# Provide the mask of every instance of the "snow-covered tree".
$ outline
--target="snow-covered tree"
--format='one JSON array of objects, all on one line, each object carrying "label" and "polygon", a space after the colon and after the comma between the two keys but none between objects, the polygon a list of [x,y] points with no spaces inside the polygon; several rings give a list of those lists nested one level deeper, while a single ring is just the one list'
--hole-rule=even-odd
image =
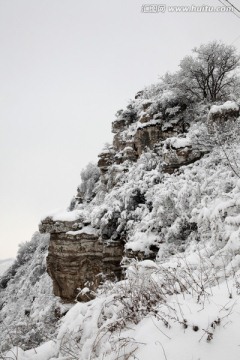
[{"label": "snow-covered tree", "polygon": [[238,78],[235,71],[239,66],[239,62],[240,58],[236,51],[235,47],[230,45],[226,45],[220,42],[214,41],[193,49],[193,56],[188,56],[184,57],[180,64],[180,70],[178,74],[178,79],[179,83],[178,86],[182,91],[194,98],[202,100],[206,99],[206,100],[211,101],[222,100],[226,95],[231,93],[235,89],[238,82]]}]

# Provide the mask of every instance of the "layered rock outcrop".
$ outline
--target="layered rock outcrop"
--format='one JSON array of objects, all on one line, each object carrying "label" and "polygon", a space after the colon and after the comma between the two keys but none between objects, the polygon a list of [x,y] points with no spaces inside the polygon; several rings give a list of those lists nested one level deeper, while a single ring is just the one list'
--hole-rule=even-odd
[{"label": "layered rock outcrop", "polygon": [[[78,297],[79,300],[89,300],[90,293],[96,289],[104,278],[114,279],[114,277],[121,278],[121,269],[120,264],[123,254],[123,245],[118,241],[108,243],[101,240],[97,232],[89,226],[85,226],[80,230],[68,230],[79,226],[79,222],[56,221],[56,223],[49,218],[40,225],[41,233],[46,231],[50,233],[50,242],[47,259],[47,270],[53,281],[53,291],[55,295],[60,297],[66,301],[73,301]],[[79,293],[83,288],[88,288],[89,292]]]},{"label": "layered rock outcrop", "polygon": [[[137,161],[141,154],[148,149],[153,150],[156,145],[170,137],[177,136],[186,132],[189,126],[188,122],[185,118],[185,107],[175,106],[172,108],[162,111],[158,109],[151,111],[151,107],[155,104],[149,100],[142,101],[142,111],[138,114],[129,110],[126,112],[121,111],[117,120],[112,123],[112,131],[114,134],[112,149],[107,153],[105,151],[100,154],[98,165],[103,173],[107,172],[109,167],[114,163],[116,164],[120,164],[127,160],[132,161]],[[142,96],[140,92],[138,96]],[[182,164],[180,160],[178,164]]]}]

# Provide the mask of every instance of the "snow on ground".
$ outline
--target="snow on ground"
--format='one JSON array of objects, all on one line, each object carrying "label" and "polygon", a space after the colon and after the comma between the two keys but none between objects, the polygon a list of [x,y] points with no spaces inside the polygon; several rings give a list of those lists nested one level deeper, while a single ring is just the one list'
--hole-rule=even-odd
[{"label": "snow on ground", "polygon": [[[194,292],[190,286],[187,290],[170,295],[166,293],[163,300],[154,303],[149,291],[153,290],[152,285],[158,286],[156,282],[149,284],[154,271],[155,276],[159,275],[156,265],[144,261],[140,264],[141,272],[141,278],[135,278],[133,283],[122,282],[117,284],[105,294],[101,294],[94,300],[88,303],[77,303],[62,320],[58,335],[55,340],[47,342],[33,350],[23,351],[18,348],[13,349],[5,356],[12,356],[18,352],[18,360],[68,360],[72,359],[91,360],[105,359],[110,360],[122,359],[155,360],[163,359],[172,360],[224,360],[228,358],[232,360],[239,360],[240,356],[239,340],[240,322],[240,300],[239,289],[237,280],[240,276],[240,270],[230,278],[220,281],[217,285],[208,286],[202,291]],[[144,315],[145,302],[137,297],[144,294],[149,296],[148,303],[152,301],[151,310]],[[120,290],[127,289],[124,298],[116,293]],[[142,292],[134,293],[136,281]],[[143,283],[143,269],[147,271],[146,276]],[[135,315],[127,317],[127,313]],[[125,307],[132,307],[131,311]]]},{"label": "snow on ground", "polygon": [[0,260],[0,276],[4,274],[5,270],[6,272],[8,268],[13,264],[14,260],[15,259],[3,259],[5,260]]},{"label": "snow on ground", "polygon": [[[134,337],[134,341],[139,345],[134,355],[140,360],[150,359],[153,360],[165,359],[178,360],[227,360],[225,359],[238,360],[240,357],[239,341],[240,319],[240,298],[235,291],[232,299],[229,299],[228,289],[225,282],[220,285],[211,289],[212,294],[207,298],[205,303],[198,305],[190,295],[179,295],[172,298],[166,306],[166,311],[169,311],[168,306],[176,310],[176,320],[173,320],[169,328],[163,325],[161,319],[157,319],[153,316],[149,316],[144,319],[132,330],[126,331],[125,336]],[[228,283],[231,287],[232,282]]]}]

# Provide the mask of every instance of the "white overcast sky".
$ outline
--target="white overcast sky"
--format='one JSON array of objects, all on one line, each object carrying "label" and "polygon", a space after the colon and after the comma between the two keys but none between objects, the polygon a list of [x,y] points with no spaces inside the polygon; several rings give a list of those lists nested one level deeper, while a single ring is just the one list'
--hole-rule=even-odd
[{"label": "white overcast sky", "polygon": [[[53,209],[66,208],[75,192],[80,180],[80,171],[90,161],[95,161],[105,142],[111,141],[111,123],[117,110],[125,106],[138,90],[154,82],[167,71],[175,71],[181,59],[194,47],[215,39],[234,44],[240,50],[240,18],[231,13],[180,13],[146,14],[141,12],[141,6],[148,2],[133,0],[0,0],[0,167],[1,171],[0,186],[0,258],[15,257],[19,243],[30,240],[33,232],[37,231],[40,218]],[[183,0],[167,0],[167,5],[206,5],[221,6],[218,0],[199,1]],[[231,1],[238,6],[238,1]]]}]

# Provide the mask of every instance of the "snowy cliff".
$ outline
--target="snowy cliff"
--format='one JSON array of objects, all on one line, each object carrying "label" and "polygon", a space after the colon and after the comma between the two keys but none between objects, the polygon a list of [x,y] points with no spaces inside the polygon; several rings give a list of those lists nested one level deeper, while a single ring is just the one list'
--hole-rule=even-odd
[{"label": "snowy cliff", "polygon": [[[99,156],[98,168],[90,165],[83,174],[83,181],[68,211],[49,215],[40,223],[40,233],[50,233],[50,243],[47,261],[48,272],[53,280],[54,294],[67,301],[74,301],[76,297],[83,299],[79,294],[79,289],[87,287],[94,292],[104,279],[121,279],[123,275],[123,258],[127,264],[132,258],[158,260],[165,258],[165,253],[177,253],[185,250],[188,243],[194,240],[202,241],[204,234],[199,223],[193,213],[198,211],[205,199],[205,192],[209,194],[209,185],[205,185],[206,174],[215,182],[215,170],[211,172],[212,164],[208,162],[207,154],[216,152],[222,167],[224,155],[218,152],[220,146],[216,136],[224,137],[228,134],[223,128],[222,122],[228,126],[237,127],[237,119],[239,115],[239,106],[230,100],[221,106],[214,105],[210,112],[208,105],[190,104],[181,101],[170,92],[151,88],[146,90],[128,105],[127,110],[117,112],[117,118],[113,123],[114,141]],[[202,170],[192,173],[192,164]],[[214,135],[211,130],[214,125],[218,127]],[[222,189],[218,189],[217,197],[222,195]],[[230,165],[226,162],[227,170]],[[222,180],[226,179],[224,174]]]},{"label": "snowy cliff", "polygon": [[[240,162],[240,125],[238,101],[229,100],[212,106],[207,102],[190,103],[157,85],[139,92],[124,110],[119,111],[113,123],[113,143],[106,146],[99,156],[98,166],[91,164],[81,173],[82,181],[68,209],[58,213],[50,214],[40,222],[40,234],[36,234],[28,245],[20,251],[17,261],[0,280],[1,307],[0,320],[3,330],[0,348],[2,352],[13,347],[2,359],[11,358],[38,360],[73,359],[90,360],[105,359],[162,359],[225,360],[230,352],[232,360],[239,360],[240,353],[238,341],[240,304],[239,280],[240,252],[240,172],[238,166]],[[20,328],[21,337],[13,331]],[[224,339],[225,347],[220,346]]]}]

